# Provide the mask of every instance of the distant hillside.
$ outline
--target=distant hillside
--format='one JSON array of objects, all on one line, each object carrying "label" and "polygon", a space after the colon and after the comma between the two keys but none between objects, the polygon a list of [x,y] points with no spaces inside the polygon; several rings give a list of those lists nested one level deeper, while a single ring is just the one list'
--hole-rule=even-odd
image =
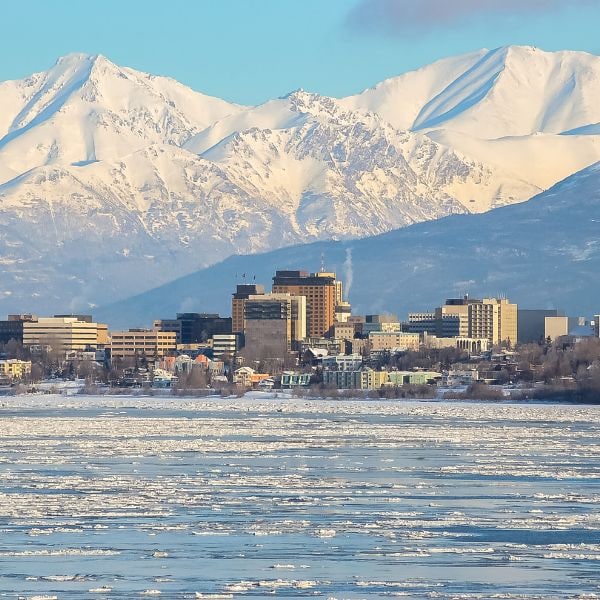
[{"label": "distant hillside", "polygon": [[315,243],[252,256],[238,256],[143,294],[96,311],[97,316],[117,326],[149,324],[152,318],[168,316],[182,310],[230,312],[230,294],[243,275],[269,286],[275,269],[298,268],[317,270],[324,254],[327,270],[335,270],[344,281],[355,312],[393,311],[405,316],[408,311],[432,308],[445,298],[468,292],[473,295],[505,294],[525,308],[562,308],[573,314],[594,314],[600,310],[600,162],[572,176],[528,202],[477,215],[459,215],[398,230],[374,237],[352,241]]}]

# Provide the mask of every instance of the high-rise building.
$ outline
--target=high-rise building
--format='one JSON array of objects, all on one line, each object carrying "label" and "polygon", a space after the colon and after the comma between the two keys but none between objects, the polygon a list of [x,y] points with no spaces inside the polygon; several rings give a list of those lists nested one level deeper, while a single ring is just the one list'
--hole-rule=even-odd
[{"label": "high-rise building", "polygon": [[55,351],[67,353],[73,351],[96,348],[103,344],[98,342],[105,339],[106,326],[91,321],[91,317],[82,320],[77,316],[58,316],[54,317],[41,317],[34,321],[23,321],[23,345],[30,347],[48,347]]},{"label": "high-rise building", "polygon": [[255,284],[240,284],[242,285],[237,285],[236,290],[232,297],[232,333],[243,333],[244,329],[244,311],[245,301],[251,296],[265,295],[264,286]]},{"label": "high-rise building", "polygon": [[435,314],[438,324],[437,335],[444,337],[468,337],[470,324],[469,319],[469,307],[472,303],[481,301],[470,299],[467,295],[463,298],[446,300],[445,305],[436,309]]},{"label": "high-rise building", "polygon": [[298,348],[301,342],[306,336],[306,298],[302,296],[295,296],[285,293],[268,294],[252,296],[245,300],[244,330],[245,342],[245,354],[256,359],[271,358],[284,358],[290,351]]},{"label": "high-rise building", "polygon": [[518,308],[516,304],[510,303],[508,299],[502,298],[485,298],[481,301],[469,303],[469,338],[487,338],[493,344],[507,343],[514,346],[518,342],[517,333],[518,329],[517,320]]},{"label": "high-rise building", "polygon": [[302,296],[306,297],[307,323],[307,337],[322,337],[330,334],[331,329],[335,321],[337,304],[342,298],[342,283],[337,281],[335,273],[327,272],[309,273],[305,271],[277,271],[273,281],[273,293],[287,293],[293,296]]}]

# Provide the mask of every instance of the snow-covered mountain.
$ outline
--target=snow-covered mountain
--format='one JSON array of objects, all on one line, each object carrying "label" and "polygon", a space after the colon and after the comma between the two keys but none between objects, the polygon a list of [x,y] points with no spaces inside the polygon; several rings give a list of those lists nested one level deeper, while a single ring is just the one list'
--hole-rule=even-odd
[{"label": "snow-covered mountain", "polygon": [[338,100],[300,90],[256,107],[243,107],[195,92],[168,78],[156,77],[118,66],[103,57],[74,54],[60,59],[49,71],[0,84],[0,311],[82,310],[142,291],[236,254],[253,253],[316,240],[360,238],[457,213],[481,212],[527,199],[600,158],[600,107],[594,101],[600,91],[600,58],[580,52],[547,53],[531,48],[510,47],[447,59],[387,81],[355,96]]},{"label": "snow-covered mountain", "polygon": [[317,243],[273,251],[265,254],[231,257],[223,262],[138,296],[100,309],[97,316],[117,325],[148,324],[153,317],[168,316],[183,310],[229,311],[231,295],[243,272],[268,287],[276,269],[318,269],[323,256],[328,270],[334,270],[349,288],[348,295],[357,314],[392,311],[406,318],[407,312],[433,309],[447,298],[470,293],[473,297],[504,293],[524,308],[559,308],[573,315],[591,315],[599,313],[600,279],[597,275],[600,269],[600,162],[574,175],[542,194],[526,202],[475,215],[458,215],[415,225],[370,238]]},{"label": "snow-covered mountain", "polygon": [[600,105],[597,100],[600,96],[600,57],[586,53],[570,51],[548,52],[532,47],[509,46],[489,51],[485,50],[439,61],[416,71],[387,80],[359,94],[340,100],[342,106],[354,110],[368,110],[378,114],[396,128],[423,132],[437,141],[490,164],[496,165],[539,187],[546,188],[600,159]]}]

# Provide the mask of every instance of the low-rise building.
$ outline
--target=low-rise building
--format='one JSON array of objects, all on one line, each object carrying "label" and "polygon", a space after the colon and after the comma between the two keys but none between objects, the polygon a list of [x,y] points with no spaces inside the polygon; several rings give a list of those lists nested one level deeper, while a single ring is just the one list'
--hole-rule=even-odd
[{"label": "low-rise building", "polygon": [[382,388],[388,380],[389,373],[386,371],[376,371],[370,368],[364,368],[359,371],[360,375],[360,389],[367,390],[377,390]]},{"label": "low-rise building", "polygon": [[323,382],[325,386],[340,389],[360,389],[361,380],[360,377],[360,371],[331,370],[323,372]]},{"label": "low-rise building", "polygon": [[349,355],[339,354],[334,356],[326,356],[321,359],[321,364],[323,369],[344,370],[357,370],[362,366],[363,358],[360,354],[351,354]]},{"label": "low-rise building", "polygon": [[420,385],[435,384],[442,379],[442,373],[431,371],[392,371],[388,373],[386,385],[394,386],[413,385]]},{"label": "low-rise building", "polygon": [[143,357],[151,361],[155,361],[176,350],[176,333],[145,329],[131,329],[127,331],[122,331],[112,332],[111,337],[111,357],[113,361],[116,359],[133,359]]},{"label": "low-rise building", "polygon": [[21,379],[31,373],[32,364],[31,361],[26,361],[15,359],[9,359],[7,360],[0,360],[0,376],[13,380],[14,379]]},{"label": "low-rise building", "polygon": [[233,383],[242,387],[250,387],[250,383],[251,377],[255,372],[252,368],[247,366],[243,366],[235,370],[233,374]]},{"label": "low-rise building", "polygon": [[420,336],[418,333],[398,332],[390,332],[376,331],[369,334],[369,345],[372,352],[388,351],[399,350],[397,351],[411,350],[418,351],[420,346]]},{"label": "low-rise building", "polygon": [[171,388],[178,381],[178,377],[169,372],[162,369],[155,369],[153,372],[152,387],[155,388],[162,389]]},{"label": "low-rise building", "polygon": [[439,337],[426,334],[423,334],[423,344],[425,347],[438,349],[447,348],[455,348],[466,351],[470,354],[480,354],[490,350],[490,344],[488,338],[453,337]]},{"label": "low-rise building", "polygon": [[297,373],[288,371],[284,371],[281,376],[281,387],[284,389],[291,389],[297,387],[307,387],[310,383],[311,377],[311,373]]},{"label": "low-rise building", "polygon": [[233,383],[241,387],[247,388],[256,387],[262,381],[271,377],[271,374],[258,373],[250,367],[245,366],[237,369],[233,375]]},{"label": "low-rise building", "polygon": [[477,369],[451,369],[447,372],[443,374],[442,381],[442,386],[448,387],[467,386],[477,382],[479,379],[479,373]]}]

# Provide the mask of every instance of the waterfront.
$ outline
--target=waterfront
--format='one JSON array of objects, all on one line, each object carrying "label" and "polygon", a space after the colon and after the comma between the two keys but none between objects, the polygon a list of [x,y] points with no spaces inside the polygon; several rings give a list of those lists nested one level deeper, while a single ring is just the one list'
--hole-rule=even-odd
[{"label": "waterfront", "polygon": [[126,598],[157,594],[167,598],[271,596],[342,598],[488,598],[496,593],[503,598],[599,597],[600,555],[600,419],[596,407],[529,404],[427,403],[233,399],[203,400],[138,398],[32,397],[2,398],[0,413],[0,596],[12,597],[55,596],[59,598],[101,597]]}]

